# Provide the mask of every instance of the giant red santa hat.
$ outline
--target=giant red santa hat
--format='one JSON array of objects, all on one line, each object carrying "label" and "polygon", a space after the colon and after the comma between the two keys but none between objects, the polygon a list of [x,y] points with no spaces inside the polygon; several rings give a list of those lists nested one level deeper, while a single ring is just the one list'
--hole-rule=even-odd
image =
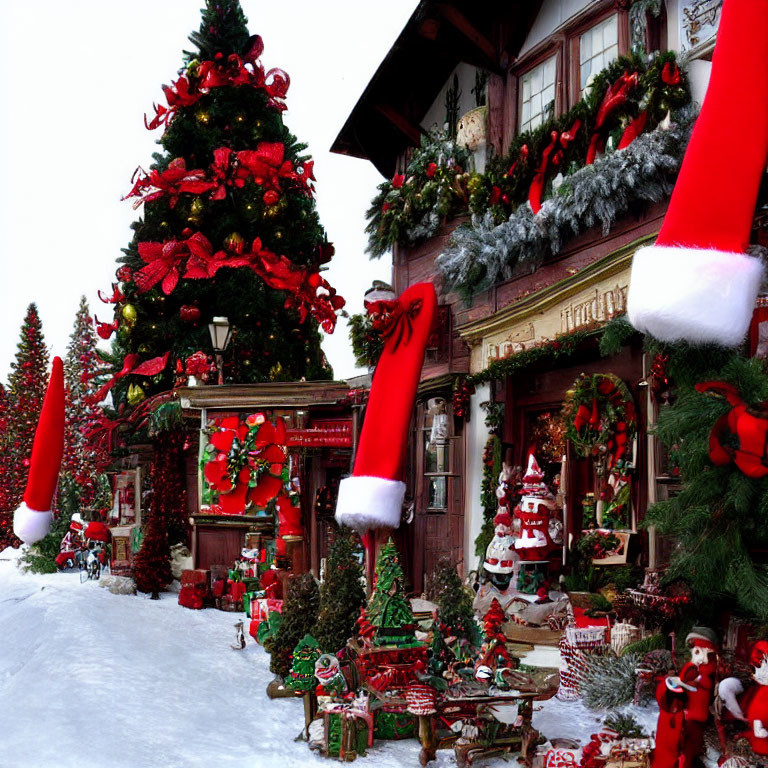
[{"label": "giant red santa hat", "polygon": [[64,434],[64,387],[62,359],[55,357],[34,440],[26,489],[22,503],[16,511],[14,517],[14,533],[25,543],[30,544],[40,540],[48,533],[52,517],[52,503],[58,479],[63,452]]},{"label": "giant red santa hat", "polygon": [[399,525],[406,486],[402,479],[408,432],[426,347],[436,317],[437,297],[432,283],[420,283],[410,287],[395,301],[380,301],[370,310],[385,318],[382,332],[385,342],[372,383],[352,475],[340,482],[335,519],[341,524],[361,530],[384,527],[395,528]]},{"label": "giant red santa hat", "polygon": [[741,343],[748,328],[763,274],[762,261],[746,254],[759,186],[768,154],[768,0],[724,0],[708,90],[689,144],[661,231],[654,246],[641,249],[634,256],[627,307],[629,320],[635,328],[664,341],[712,342],[731,347]]}]

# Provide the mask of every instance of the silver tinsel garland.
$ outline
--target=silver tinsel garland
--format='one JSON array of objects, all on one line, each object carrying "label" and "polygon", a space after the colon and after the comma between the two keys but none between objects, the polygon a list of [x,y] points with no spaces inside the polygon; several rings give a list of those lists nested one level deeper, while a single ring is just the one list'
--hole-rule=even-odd
[{"label": "silver tinsel garland", "polygon": [[558,253],[566,242],[576,235],[600,224],[605,236],[618,218],[628,212],[633,205],[654,203],[670,196],[683,157],[694,119],[692,111],[685,109],[667,129],[661,126],[639,137],[623,150],[610,153],[568,176],[535,216],[527,202],[521,205],[506,222],[496,226],[489,212],[456,230],[446,249],[437,259],[437,265],[447,284],[469,295],[528,270],[532,272],[550,255]]}]

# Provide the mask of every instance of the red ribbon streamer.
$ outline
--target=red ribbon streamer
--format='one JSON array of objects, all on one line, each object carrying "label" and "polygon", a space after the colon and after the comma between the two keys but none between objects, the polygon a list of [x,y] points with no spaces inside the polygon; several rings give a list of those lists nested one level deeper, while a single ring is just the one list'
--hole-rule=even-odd
[{"label": "red ribbon streamer", "polygon": [[95,393],[90,397],[91,401],[97,403],[102,401],[117,382],[124,377],[129,375],[153,376],[163,371],[167,363],[170,352],[166,352],[162,357],[157,357],[143,362],[137,365],[139,355],[135,353],[131,353],[126,356],[123,363],[123,368],[119,371]]}]

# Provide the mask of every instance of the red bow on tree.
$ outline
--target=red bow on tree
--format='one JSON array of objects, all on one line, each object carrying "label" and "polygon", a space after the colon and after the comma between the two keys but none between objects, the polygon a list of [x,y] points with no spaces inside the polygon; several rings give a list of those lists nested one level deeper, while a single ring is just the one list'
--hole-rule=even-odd
[{"label": "red bow on tree", "polygon": [[711,432],[709,443],[709,455],[712,463],[718,466],[725,466],[733,462],[743,474],[751,478],[757,479],[768,475],[768,403],[761,403],[757,408],[750,408],[743,400],[738,389],[729,383],[721,381],[701,382],[695,386],[697,391],[725,398],[732,407],[730,411],[718,419]]},{"label": "red bow on tree", "polygon": [[[123,199],[134,197],[139,198],[133,204],[134,209],[138,208],[143,202],[150,202],[168,194],[170,207],[174,208],[177,203],[181,193],[202,194],[217,187],[216,183],[206,179],[205,171],[201,170],[187,171],[185,160],[181,157],[172,161],[166,170],[162,172],[155,170],[138,178],[131,190]],[[141,169],[137,169],[132,180]]]},{"label": "red bow on tree", "polygon": [[[114,373],[113,377],[107,382],[95,393],[88,399],[92,402],[97,403],[102,401],[114,385],[122,378],[129,375],[153,376],[162,372],[166,366],[170,352],[166,352],[163,356],[150,359],[137,365],[139,359],[139,355],[135,353],[128,354],[124,359],[123,368],[119,371]],[[95,376],[101,375],[103,371],[98,371]]]}]

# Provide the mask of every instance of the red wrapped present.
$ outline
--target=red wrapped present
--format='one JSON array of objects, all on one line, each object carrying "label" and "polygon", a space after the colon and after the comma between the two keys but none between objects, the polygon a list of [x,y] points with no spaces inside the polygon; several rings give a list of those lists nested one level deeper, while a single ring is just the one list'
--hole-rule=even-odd
[{"label": "red wrapped present", "polygon": [[215,598],[221,598],[225,593],[227,585],[227,581],[223,579],[213,581],[212,589],[212,593]]},{"label": "red wrapped present", "polygon": [[229,593],[233,601],[241,601],[246,591],[246,585],[242,582],[235,582],[229,581]]},{"label": "red wrapped present", "polygon": [[182,586],[187,585],[203,584],[207,590],[207,588],[209,581],[210,572],[203,569],[186,569],[182,571],[181,580]]},{"label": "red wrapped present", "polygon": [[249,634],[252,638],[258,642],[258,629],[260,622],[259,620],[251,620],[249,627]]},{"label": "red wrapped present", "polygon": [[178,600],[179,605],[192,609],[201,609],[203,605],[205,590],[200,588],[200,585],[183,585],[180,590]]}]

